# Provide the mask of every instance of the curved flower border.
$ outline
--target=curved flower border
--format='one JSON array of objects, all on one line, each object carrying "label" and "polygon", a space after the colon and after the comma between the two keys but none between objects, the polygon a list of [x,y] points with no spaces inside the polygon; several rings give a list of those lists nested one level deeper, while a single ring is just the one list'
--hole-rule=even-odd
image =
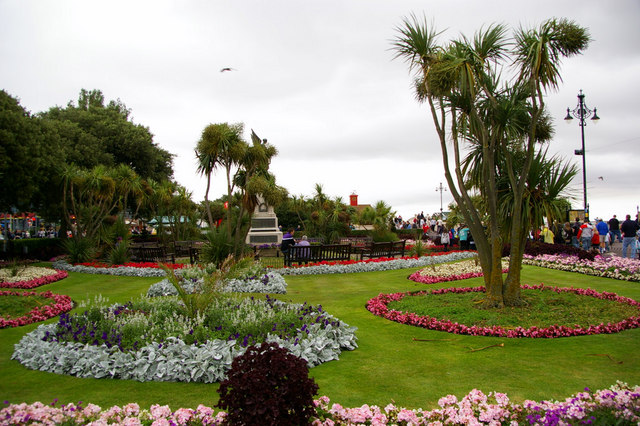
[{"label": "curved flower border", "polygon": [[389,258],[384,258],[361,261],[323,262],[309,266],[305,266],[289,268],[274,269],[274,271],[282,275],[306,275],[367,272],[394,270],[428,266],[434,264],[450,262],[475,257],[478,253],[466,251],[458,251],[454,252],[441,253],[419,257]]},{"label": "curved flower border", "polygon": [[[493,392],[486,394],[475,388],[460,400],[454,395],[447,395],[438,401],[439,408],[431,410],[408,409],[391,404],[382,407],[366,404],[360,407],[348,408],[336,403],[330,404],[330,398],[323,396],[314,401],[315,415],[310,419],[315,426],[351,425],[389,425],[404,424],[419,425],[436,424],[516,424],[523,423],[539,425],[574,424],[589,424],[601,419],[598,415],[620,420],[625,424],[640,422],[640,386],[631,387],[625,383],[618,382],[608,389],[592,392],[589,388],[562,401],[537,401],[527,400],[520,404],[513,403],[505,393]],[[0,410],[0,419],[10,420],[10,424],[120,424],[132,425],[149,424],[176,424],[180,425],[191,424],[225,425],[226,413],[201,404],[196,409],[182,408],[172,411],[169,406],[156,404],[145,410],[136,403],[111,407],[105,410],[96,404],[70,403],[56,407],[57,399],[49,405],[38,402],[31,404],[9,404]]]},{"label": "curved flower border", "polygon": [[[513,329],[506,329],[500,326],[487,327],[475,326],[469,326],[448,320],[442,320],[427,316],[423,316],[413,313],[396,311],[388,308],[388,303],[400,300],[407,296],[430,294],[433,295],[451,293],[482,292],[486,290],[482,285],[477,287],[458,287],[439,289],[428,291],[382,294],[368,301],[366,306],[369,311],[378,316],[404,324],[421,327],[433,330],[465,335],[505,337],[510,338],[554,338],[587,335],[616,333],[628,329],[640,327],[640,314],[625,319],[617,323],[600,324],[587,327],[571,327],[554,325],[546,328],[531,327],[529,328],[517,327]],[[545,286],[541,284],[536,286],[522,285],[522,289],[539,290],[548,290],[560,293],[572,293],[627,304],[640,309],[640,302],[613,293],[605,292],[600,293],[591,289],[566,288]]]},{"label": "curved flower border", "polygon": [[0,291],[0,296],[18,296],[22,297],[33,296],[39,296],[55,300],[53,304],[41,307],[35,307],[30,312],[19,318],[11,319],[0,317],[0,328],[15,327],[21,326],[37,322],[43,321],[69,311],[73,308],[73,304],[72,299],[68,296],[53,293],[50,291],[40,293],[32,292]]},{"label": "curved flower border", "polygon": [[636,282],[640,282],[640,260],[625,258],[621,258],[616,256],[608,257],[604,257],[599,255],[592,261],[585,259],[581,259],[577,256],[557,255],[546,255],[532,256],[524,254],[523,259],[523,264],[530,265],[559,270],[580,273],[589,275]]},{"label": "curved flower border", "polygon": [[[98,266],[76,265],[72,265],[63,260],[58,260],[51,265],[56,269],[72,272],[122,276],[147,277],[162,277],[166,276],[165,272],[161,269],[157,269],[157,266],[126,266],[108,267]],[[158,265],[155,263],[151,263],[148,265]],[[98,263],[93,263],[96,265],[102,265]],[[135,264],[138,265],[147,265],[145,264]]]},{"label": "curved flower border", "polygon": [[57,270],[53,269],[51,274],[41,277],[29,280],[22,281],[8,282],[0,282],[0,288],[9,288],[30,289],[38,287],[61,280],[68,277],[68,272],[61,270]]}]

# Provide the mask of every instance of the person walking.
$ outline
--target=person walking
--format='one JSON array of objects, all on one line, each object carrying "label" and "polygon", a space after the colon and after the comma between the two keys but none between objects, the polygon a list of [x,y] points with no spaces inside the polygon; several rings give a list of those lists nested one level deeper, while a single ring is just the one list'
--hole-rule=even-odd
[{"label": "person walking", "polygon": [[606,250],[606,238],[609,233],[609,226],[600,218],[595,219],[597,222],[596,229],[599,235],[600,254],[604,254]]},{"label": "person walking", "polygon": [[615,241],[616,235],[618,239],[618,241],[623,242],[620,229],[620,223],[616,215],[612,215],[614,216],[609,220],[608,224],[610,229],[611,239],[610,243],[613,244]]},{"label": "person walking", "polygon": [[582,245],[582,249],[588,251],[591,247],[591,242],[593,237],[594,231],[593,227],[587,218],[585,218],[583,223],[580,228],[579,234],[578,236],[580,240]]},{"label": "person walking", "polygon": [[540,234],[542,238],[544,243],[551,244],[555,243],[554,242],[554,233],[549,229],[547,225],[544,225],[542,230]]},{"label": "person walking", "polygon": [[448,251],[448,247],[450,242],[450,236],[449,231],[440,219],[437,222],[437,228],[436,232],[439,234],[441,243],[444,247],[444,251]]},{"label": "person walking", "polygon": [[635,257],[636,233],[639,228],[637,221],[631,221],[631,215],[628,214],[625,221],[621,224],[620,229],[623,238],[622,239],[623,246],[622,247],[622,257],[627,259],[628,255],[629,248],[631,248],[631,257]]},{"label": "person walking", "polygon": [[580,247],[579,238],[581,224],[579,218],[580,217],[576,217],[576,221],[571,225],[572,229],[572,238],[571,243],[574,247],[578,248]]},{"label": "person walking", "polygon": [[462,250],[469,250],[469,242],[468,238],[469,234],[469,229],[467,225],[466,224],[462,224],[458,233],[459,237],[459,242],[461,251]]}]

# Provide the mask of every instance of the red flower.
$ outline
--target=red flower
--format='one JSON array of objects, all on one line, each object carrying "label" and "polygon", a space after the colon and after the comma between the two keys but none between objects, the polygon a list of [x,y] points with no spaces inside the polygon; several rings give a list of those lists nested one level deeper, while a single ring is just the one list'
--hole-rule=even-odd
[{"label": "red flower", "polygon": [[26,281],[8,282],[0,282],[0,287],[5,288],[12,288],[29,289],[38,287],[47,284],[61,280],[67,277],[68,273],[66,271],[56,270],[55,269],[55,273],[42,277]]}]

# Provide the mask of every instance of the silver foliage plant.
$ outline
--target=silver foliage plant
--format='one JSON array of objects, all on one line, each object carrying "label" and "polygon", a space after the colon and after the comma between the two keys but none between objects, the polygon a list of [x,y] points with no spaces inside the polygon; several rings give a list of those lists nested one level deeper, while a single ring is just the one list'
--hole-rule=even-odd
[{"label": "silver foliage plant", "polygon": [[[223,285],[222,290],[226,292],[242,292],[255,293],[278,294],[286,294],[287,284],[283,277],[279,274],[275,272],[269,272],[258,277],[251,277],[240,279],[233,279],[228,281]],[[168,296],[173,296],[179,294],[174,286],[167,278],[161,281],[152,285],[147,292],[147,297]],[[180,283],[187,293],[191,294],[202,289],[203,277],[198,278],[192,278],[189,280],[182,280]]]},{"label": "silver foliage plant", "polygon": [[[175,337],[166,339],[163,343],[152,342],[136,351],[122,352],[115,347],[85,345],[80,343],[62,343],[43,340],[48,333],[55,333],[56,324],[45,324],[24,336],[19,343],[15,345],[12,358],[30,369],[82,377],[126,379],[142,381],[178,381],[211,383],[223,380],[235,357],[244,353],[246,349],[234,340],[212,340],[203,344],[189,345],[180,339]],[[326,318],[334,325],[309,324],[288,340],[269,334],[266,341],[278,343],[282,347],[286,348],[293,354],[306,360],[310,368],[332,360],[337,360],[342,350],[353,350],[357,348],[356,327],[352,327],[325,313]]]}]

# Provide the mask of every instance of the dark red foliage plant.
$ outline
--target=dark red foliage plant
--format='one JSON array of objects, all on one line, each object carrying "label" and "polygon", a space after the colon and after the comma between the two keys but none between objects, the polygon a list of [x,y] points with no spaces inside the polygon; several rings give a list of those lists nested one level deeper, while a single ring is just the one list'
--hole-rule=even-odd
[{"label": "dark red foliage plant", "polygon": [[315,415],[314,398],[319,386],[308,375],[309,370],[305,360],[290,353],[287,349],[279,347],[276,343],[266,343],[250,346],[244,354],[235,358],[227,377],[221,384],[218,390],[220,397],[217,407],[227,410],[227,423],[233,425],[302,425],[309,424],[310,418]]}]

